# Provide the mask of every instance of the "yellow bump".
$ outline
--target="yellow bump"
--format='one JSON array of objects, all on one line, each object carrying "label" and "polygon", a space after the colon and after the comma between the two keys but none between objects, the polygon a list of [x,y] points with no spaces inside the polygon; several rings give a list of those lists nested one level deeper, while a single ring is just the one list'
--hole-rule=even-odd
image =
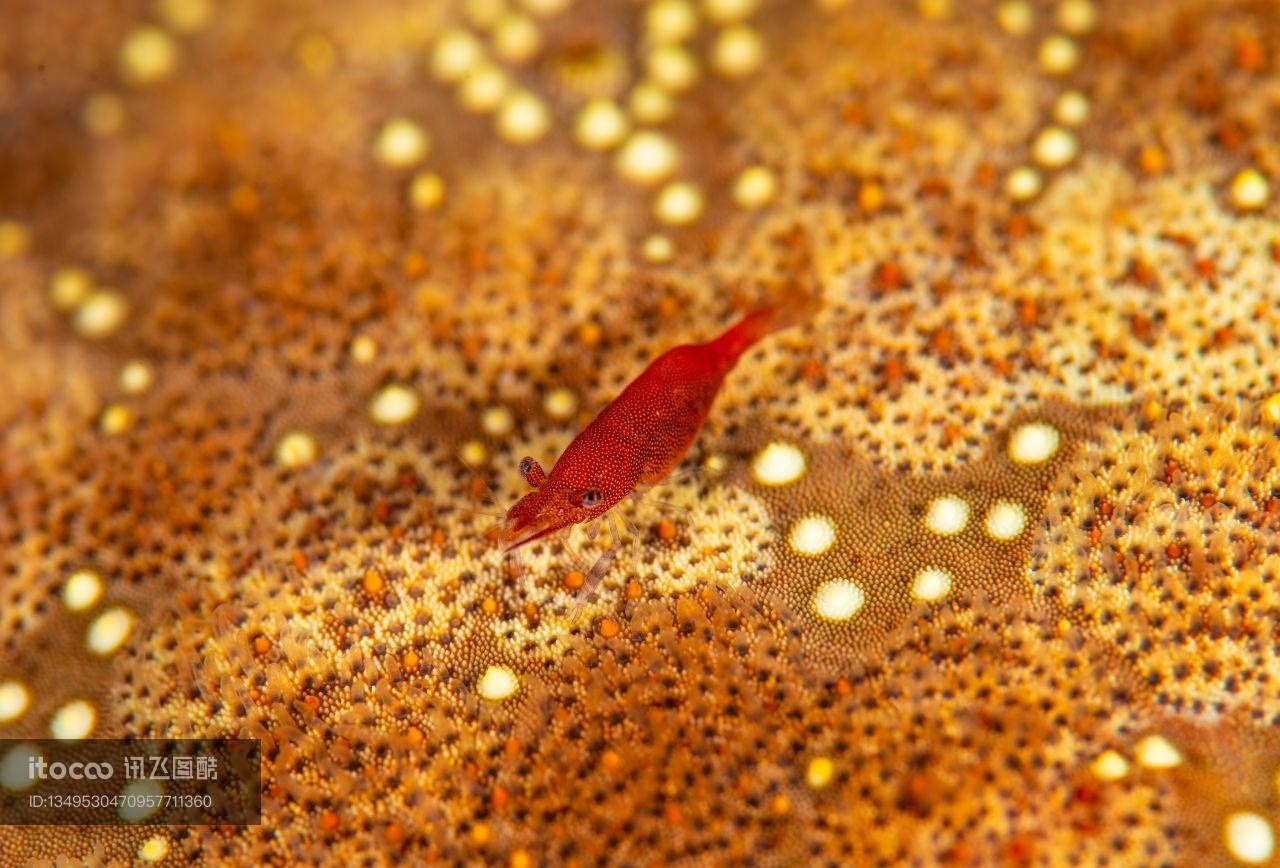
[{"label": "yellow bump", "polygon": [[1064,93],[1056,100],[1053,111],[1054,118],[1062,125],[1072,127],[1078,126],[1086,120],[1090,109],[1090,105],[1087,97],[1079,91],[1073,90]]},{"label": "yellow bump", "polygon": [[353,359],[358,363],[363,364],[367,364],[373,361],[376,356],[377,350],[377,344],[370,336],[358,336],[351,343],[349,351]]},{"label": "yellow bump", "polygon": [[988,535],[997,540],[1004,541],[1012,540],[1022,533],[1026,523],[1026,515],[1022,507],[1017,503],[1006,500],[1000,500],[991,506],[986,517],[985,527]]},{"label": "yellow bump", "polygon": [[29,232],[26,226],[15,220],[0,220],[0,260],[12,259],[22,254],[26,250],[29,239]]},{"label": "yellow bump", "polygon": [[617,146],[627,135],[629,128],[629,122],[624,112],[611,100],[601,98],[590,101],[578,115],[575,124],[575,138],[579,144],[590,150],[604,151]]},{"label": "yellow bump", "polygon": [[696,32],[698,23],[695,8],[686,0],[657,0],[647,6],[644,19],[647,35],[654,41],[660,43],[685,41]]},{"label": "yellow bump", "polygon": [[806,782],[812,789],[822,789],[828,786],[834,778],[835,768],[833,761],[824,755],[811,759],[807,767],[805,776]]},{"label": "yellow bump", "polygon": [[571,4],[572,0],[522,0],[524,7],[532,13],[540,17],[549,17],[560,14],[567,9]]},{"label": "yellow bump", "polygon": [[478,467],[483,465],[487,461],[488,455],[487,451],[483,443],[477,440],[471,440],[463,444],[459,450],[459,457],[462,462],[470,467]]},{"label": "yellow bump", "polygon": [[629,111],[637,122],[649,124],[658,124],[670,118],[674,110],[674,102],[670,94],[655,82],[645,81],[636,85],[629,97]]},{"label": "yellow bump", "polygon": [[132,422],[132,414],[128,408],[120,404],[111,404],[104,408],[99,418],[99,427],[102,432],[109,435],[113,435],[121,433],[129,428]]},{"label": "yellow bump", "polygon": [[550,113],[541,99],[527,91],[516,91],[506,96],[501,103],[497,118],[497,128],[500,136],[507,141],[516,144],[530,144],[544,137],[551,127]]},{"label": "yellow bump", "polygon": [[1233,179],[1230,189],[1230,197],[1233,205],[1243,211],[1254,211],[1262,209],[1267,204],[1271,194],[1269,180],[1255,168],[1246,168],[1238,173]]},{"label": "yellow bump", "polygon": [[748,25],[735,25],[724,30],[717,36],[712,48],[711,63],[716,72],[727,78],[737,78],[750,74],[759,68],[764,58],[764,45],[758,32]]},{"label": "yellow bump", "polygon": [[710,454],[704,459],[703,466],[710,474],[718,474],[722,473],[727,469],[728,465],[727,459],[723,456],[716,454]]},{"label": "yellow bump", "polygon": [[950,16],[953,9],[952,4],[952,0],[917,0],[917,7],[923,18],[932,21],[937,21],[944,20]]},{"label": "yellow bump", "polygon": [[411,206],[418,210],[430,210],[436,208],[443,202],[445,190],[443,179],[437,174],[433,172],[419,172],[414,175],[410,182],[409,189],[409,199]]},{"label": "yellow bump", "polygon": [[495,27],[506,8],[506,0],[463,0],[463,8],[469,22],[476,27],[485,30]]},{"label": "yellow bump", "polygon": [[212,11],[210,0],[161,0],[158,10],[160,17],[167,26],[179,33],[190,34],[203,29],[211,19]]},{"label": "yellow bump", "polygon": [[124,102],[118,95],[110,92],[97,92],[87,98],[81,110],[81,123],[89,134],[97,138],[107,138],[117,134],[123,129],[125,119]]},{"label": "yellow bump", "polygon": [[80,268],[69,267],[60,269],[54,274],[50,282],[49,292],[52,305],[60,311],[70,311],[82,304],[87,297],[92,287],[92,282],[88,273]]},{"label": "yellow bump", "polygon": [[488,434],[492,436],[502,436],[511,432],[514,426],[514,416],[508,408],[501,406],[495,406],[485,410],[481,418],[481,428]]},{"label": "yellow bump", "polygon": [[946,536],[960,532],[966,526],[970,513],[969,503],[954,495],[943,495],[930,501],[924,519],[925,526],[935,533]]},{"label": "yellow bump", "polygon": [[154,382],[154,374],[151,367],[145,362],[137,359],[128,362],[122,367],[119,377],[120,389],[127,394],[134,395],[146,392]]},{"label": "yellow bump", "polygon": [[719,24],[728,24],[740,21],[754,14],[759,4],[759,0],[703,0],[703,12],[708,19]]},{"label": "yellow bump", "polygon": [[762,166],[752,166],[742,171],[735,180],[731,194],[736,205],[745,209],[754,209],[762,207],[775,197],[777,189],[777,183],[772,171]]},{"label": "yellow bump", "polygon": [[103,289],[92,292],[76,310],[73,319],[73,327],[83,336],[93,339],[106,337],[117,330],[123,323],[127,314],[127,304],[123,296],[114,290]]},{"label": "yellow bump", "polygon": [[91,733],[96,722],[96,711],[90,703],[84,700],[73,700],[57,709],[50,721],[49,728],[51,735],[57,740],[77,740],[85,738]]},{"label": "yellow bump", "polygon": [[1031,200],[1038,195],[1042,187],[1042,181],[1040,175],[1034,168],[1023,166],[1014,169],[1006,178],[1005,187],[1005,192],[1011,199],[1021,202]]},{"label": "yellow bump", "polygon": [[305,466],[314,461],[317,456],[317,445],[313,437],[305,432],[299,431],[293,431],[286,434],[278,441],[275,451],[276,461],[285,468],[296,468]]},{"label": "yellow bump", "polygon": [[500,701],[509,697],[515,693],[519,686],[519,682],[516,674],[506,667],[490,665],[485,671],[478,683],[478,691],[483,698],[492,701]]},{"label": "yellow bump", "polygon": [[431,64],[431,71],[439,81],[452,84],[460,81],[479,66],[484,61],[484,49],[479,39],[467,29],[456,27],[445,30],[437,40],[432,53]]},{"label": "yellow bump", "polygon": [[132,630],[135,620],[134,614],[124,607],[114,607],[100,614],[90,625],[86,634],[86,645],[90,651],[101,656],[108,656],[116,652],[127,640]]},{"label": "yellow bump", "polygon": [[500,58],[508,62],[517,64],[529,61],[537,55],[542,45],[542,36],[539,26],[530,18],[524,15],[513,13],[508,13],[501,16],[495,25],[492,36],[495,54]]},{"label": "yellow bump", "polygon": [[459,98],[464,107],[470,111],[478,113],[487,113],[495,110],[501,105],[508,92],[510,85],[508,77],[500,68],[489,63],[483,63],[466,75],[459,88]]},{"label": "yellow bump", "polygon": [[1135,746],[1135,760],[1140,766],[1150,769],[1168,769],[1178,766],[1183,762],[1183,758],[1179,751],[1168,741],[1158,734],[1152,734],[1141,739]]},{"label": "yellow bump", "polygon": [[809,556],[819,556],[829,549],[836,539],[836,528],[830,519],[822,515],[812,515],[801,518],[793,524],[789,536],[789,543],[796,552]]},{"label": "yellow bump", "polygon": [[103,584],[101,578],[96,572],[89,570],[79,570],[69,576],[63,587],[62,593],[64,605],[72,611],[83,611],[94,605],[100,598],[103,592]]},{"label": "yellow bump", "polygon": [[1267,861],[1272,857],[1275,846],[1273,830],[1265,818],[1254,812],[1240,811],[1228,816],[1224,824],[1224,837],[1227,848],[1231,855],[1240,862],[1248,864],[1259,864]]},{"label": "yellow bump", "polygon": [[642,254],[645,260],[651,263],[660,264],[669,262],[674,258],[675,250],[674,244],[670,238],[661,234],[655,234],[646,238],[642,247]]},{"label": "yellow bump", "polygon": [[1032,143],[1032,155],[1035,162],[1046,168],[1061,168],[1073,161],[1078,153],[1078,142],[1072,133],[1060,127],[1048,127],[1038,134]]},{"label": "yellow bump", "polygon": [[654,203],[654,215],[659,221],[670,225],[685,226],[692,224],[701,216],[704,208],[704,201],[702,193],[695,185],[685,182],[672,182],[661,190]]},{"label": "yellow bump", "polygon": [[646,70],[648,75],[655,83],[669,91],[680,92],[688,89],[695,84],[699,76],[698,65],[692,54],[680,45],[664,44],[656,47],[650,51],[646,59]]},{"label": "yellow bump", "polygon": [[1006,0],[997,7],[996,16],[999,26],[1007,33],[1014,36],[1022,36],[1029,32],[1033,23],[1033,12],[1030,4],[1022,0]]},{"label": "yellow bump", "polygon": [[0,786],[15,793],[26,790],[37,784],[39,780],[30,773],[31,762],[44,756],[38,747],[30,741],[15,743],[0,759]]},{"label": "yellow bump", "polygon": [[120,819],[128,823],[138,823],[156,813],[163,806],[164,786],[160,779],[145,778],[127,781],[120,790],[122,798],[116,812]]},{"label": "yellow bump", "polygon": [[792,444],[774,441],[768,444],[753,458],[751,468],[753,476],[759,483],[772,486],[788,485],[797,481],[805,474],[807,467],[805,455],[801,450]]},{"label": "yellow bump", "polygon": [[321,78],[329,74],[337,64],[338,56],[336,48],[331,40],[321,33],[312,32],[301,36],[294,49],[294,57],[301,68],[313,77]]},{"label": "yellow bump", "polygon": [[1060,444],[1060,434],[1056,428],[1044,422],[1033,422],[1021,425],[1011,435],[1008,446],[1008,454],[1015,463],[1026,464],[1034,464],[1046,461],[1056,453]]},{"label": "yellow bump", "polygon": [[1261,414],[1263,419],[1269,423],[1275,425],[1280,425],[1280,393],[1276,393],[1263,402],[1261,408]]},{"label": "yellow bump", "polygon": [[375,422],[384,425],[398,425],[409,421],[415,417],[420,409],[420,400],[414,392],[403,386],[391,384],[376,392],[369,404],[369,411]]},{"label": "yellow bump", "polygon": [[849,580],[835,580],[821,583],[815,592],[813,599],[814,610],[822,618],[834,621],[844,621],[854,616],[865,603],[865,594],[859,586]]},{"label": "yellow bump", "polygon": [[142,860],[148,862],[158,862],[164,860],[169,851],[168,839],[161,835],[154,835],[144,841],[138,851],[138,857]]},{"label": "yellow bump", "polygon": [[137,28],[127,35],[120,49],[120,67],[125,79],[135,84],[150,84],[163,79],[171,74],[177,62],[177,45],[167,32],[158,27],[149,25]]},{"label": "yellow bump", "polygon": [[18,719],[28,709],[30,702],[30,695],[24,684],[15,680],[7,680],[0,683],[0,723],[6,723]]},{"label": "yellow bump", "polygon": [[572,392],[564,388],[557,388],[546,395],[543,404],[544,411],[553,418],[563,420],[570,418],[576,412],[578,405],[578,399]]},{"label": "yellow bump", "polygon": [[389,119],[382,127],[375,142],[375,154],[379,162],[389,167],[402,168],[411,166],[421,161],[428,152],[430,144],[429,137],[421,127],[411,120],[403,117]]},{"label": "yellow bump", "polygon": [[913,580],[911,591],[914,597],[923,601],[935,601],[941,599],[951,592],[953,581],[951,574],[944,570],[933,568],[926,568],[917,573]]},{"label": "yellow bump", "polygon": [[1091,770],[1096,777],[1103,781],[1109,782],[1121,779],[1128,773],[1129,764],[1124,757],[1114,750],[1106,750],[1097,757],[1091,765]]},{"label": "yellow bump", "polygon": [[1092,30],[1096,23],[1097,11],[1092,0],[1064,0],[1058,5],[1057,16],[1058,24],[1061,29],[1069,34],[1080,35]]},{"label": "yellow bump", "polygon": [[1079,61],[1079,48],[1075,41],[1059,34],[1055,34],[1048,37],[1041,43],[1038,53],[1038,59],[1042,69],[1047,73],[1059,76],[1064,75],[1075,69]]}]

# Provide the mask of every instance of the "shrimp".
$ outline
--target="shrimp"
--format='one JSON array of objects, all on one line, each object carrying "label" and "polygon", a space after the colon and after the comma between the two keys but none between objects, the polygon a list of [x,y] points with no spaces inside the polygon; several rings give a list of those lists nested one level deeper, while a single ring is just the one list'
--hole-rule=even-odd
[{"label": "shrimp", "polygon": [[533,457],[523,457],[518,470],[532,489],[508,510],[500,535],[501,545],[509,552],[561,530],[602,516],[641,485],[653,485],[666,477],[690,449],[704,423],[726,377],[743,354],[758,341],[776,331],[809,320],[817,306],[817,296],[797,294],[778,303],[753,311],[712,341],[677,346],[661,354],[583,429],[558,458],[549,475]]}]

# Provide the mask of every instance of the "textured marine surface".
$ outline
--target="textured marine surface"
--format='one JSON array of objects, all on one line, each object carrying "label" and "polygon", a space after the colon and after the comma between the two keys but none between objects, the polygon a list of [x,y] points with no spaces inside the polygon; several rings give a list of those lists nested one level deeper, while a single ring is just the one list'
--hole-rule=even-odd
[{"label": "textured marine surface", "polygon": [[[0,828],[0,854],[20,864],[142,861],[557,864],[1256,864],[1271,861],[1280,809],[1280,597],[1280,16],[1271,2],[684,2],[118,2],[1,1],[0,196],[0,737],[246,734],[264,740],[264,825],[253,828]],[[552,458],[659,351],[716,333],[786,275],[807,243],[824,303],[812,325],[776,335],[741,358],[677,481],[619,506],[629,535],[532,544],[519,574],[502,555],[491,515],[521,494],[520,457]],[[572,612],[580,570],[609,541],[622,553],[583,613]]]}]

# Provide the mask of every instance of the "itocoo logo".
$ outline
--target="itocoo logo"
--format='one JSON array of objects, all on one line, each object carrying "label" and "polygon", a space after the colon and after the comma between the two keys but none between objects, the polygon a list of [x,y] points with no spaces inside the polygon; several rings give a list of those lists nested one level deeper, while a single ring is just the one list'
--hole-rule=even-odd
[{"label": "itocoo logo", "polygon": [[28,761],[28,780],[64,779],[81,780],[110,780],[114,774],[114,769],[111,763],[101,762],[74,762],[68,763],[58,762],[48,763],[43,756],[29,756]]}]

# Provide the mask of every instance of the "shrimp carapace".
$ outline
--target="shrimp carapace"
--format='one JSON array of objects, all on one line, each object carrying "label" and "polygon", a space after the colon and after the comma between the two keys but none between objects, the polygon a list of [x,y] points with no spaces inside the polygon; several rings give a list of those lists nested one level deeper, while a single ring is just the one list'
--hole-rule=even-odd
[{"label": "shrimp carapace", "polygon": [[809,319],[818,306],[817,295],[797,295],[750,313],[715,339],[704,343],[680,345],[660,355],[634,380],[569,444],[548,475],[531,456],[520,461],[520,473],[534,489],[518,501],[507,513],[501,536],[504,547],[509,551],[570,526],[601,516],[640,485],[659,482],[681,461],[698,434],[725,379],[743,353],[768,334]]}]

